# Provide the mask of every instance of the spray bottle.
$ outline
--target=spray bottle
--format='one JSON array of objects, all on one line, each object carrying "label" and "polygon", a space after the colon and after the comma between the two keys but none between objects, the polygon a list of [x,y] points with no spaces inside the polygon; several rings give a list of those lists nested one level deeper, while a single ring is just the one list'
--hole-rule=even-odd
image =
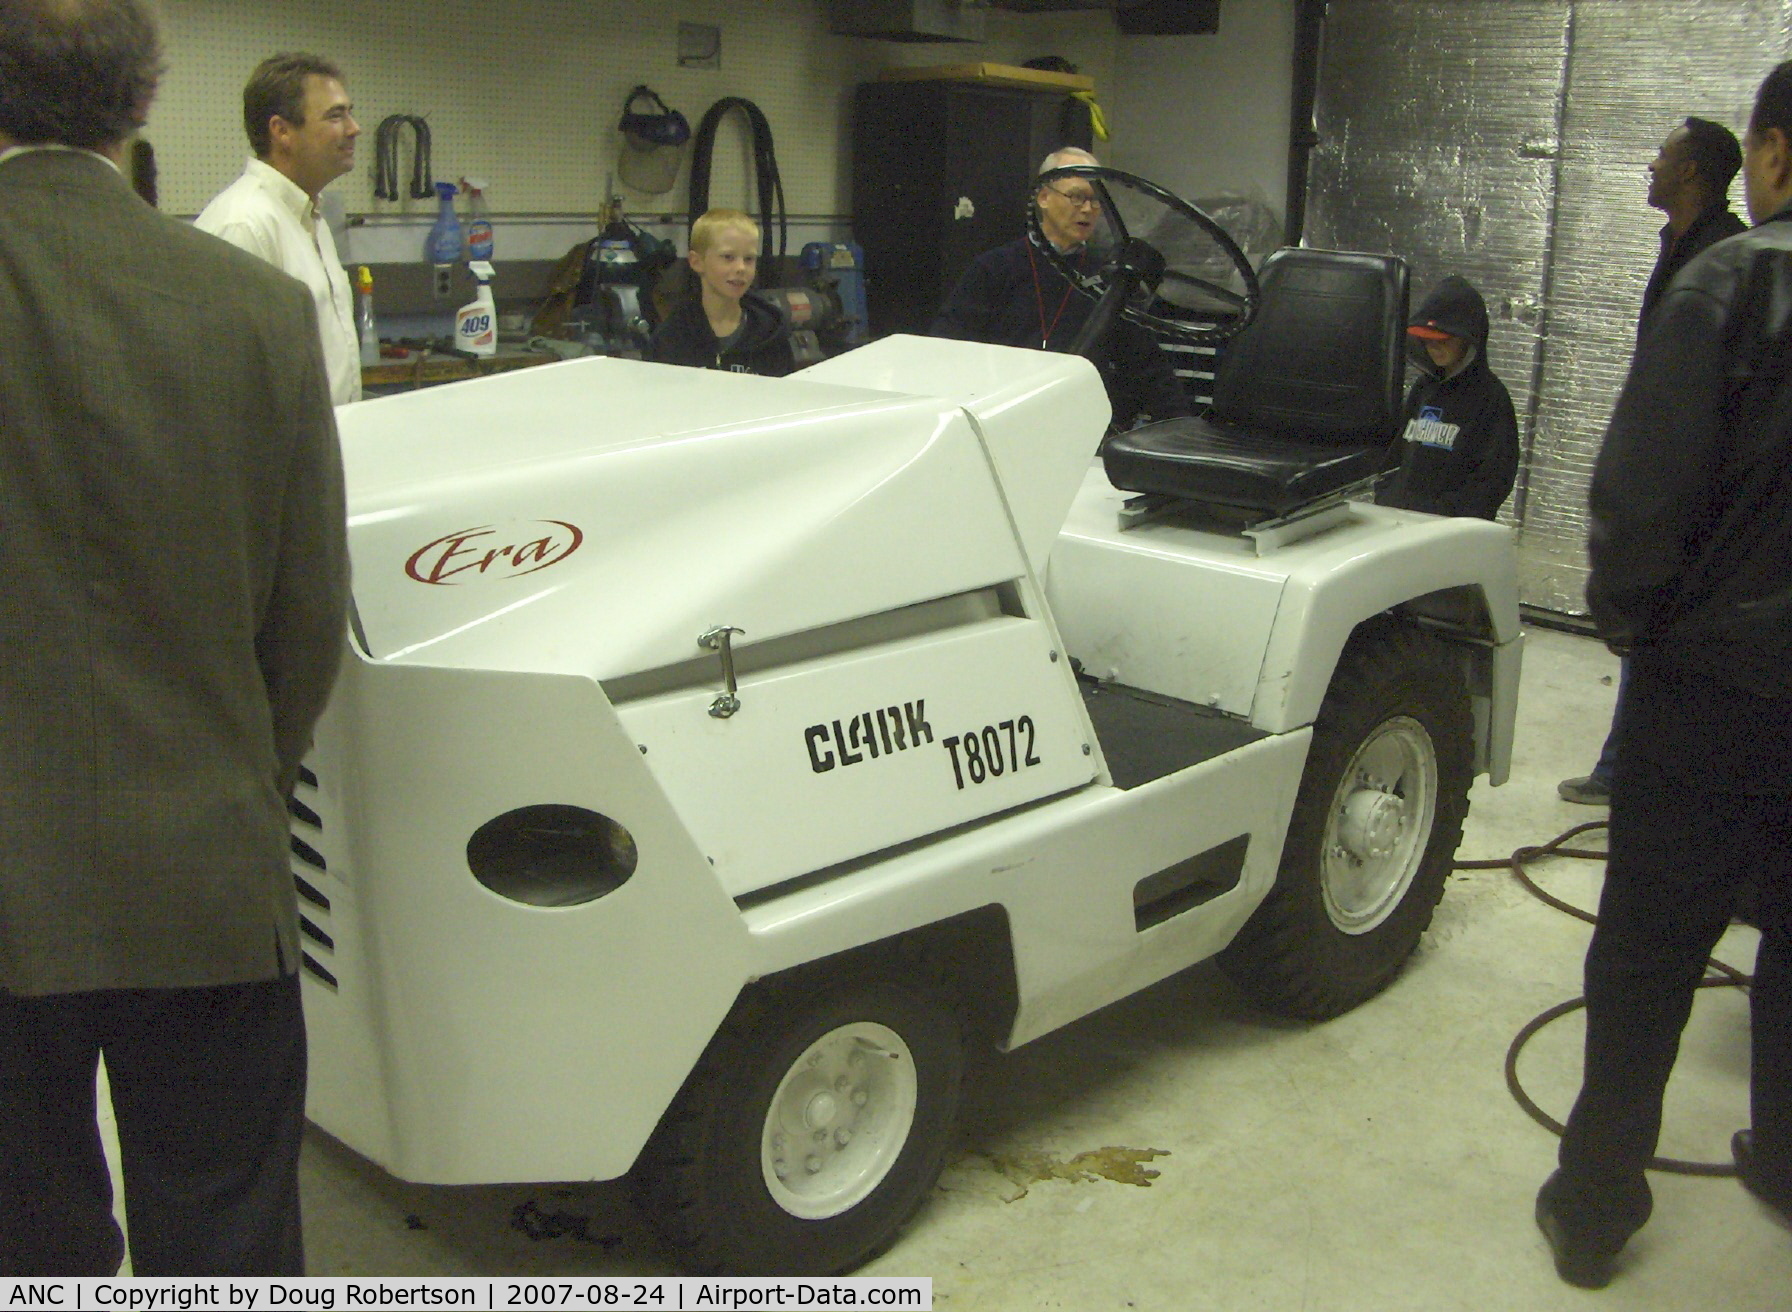
[{"label": "spray bottle", "polygon": [[359,334],[360,361],[363,366],[377,365],[381,358],[373,305],[373,277],[371,269],[365,264],[357,267],[357,326]]},{"label": "spray bottle", "polygon": [[487,184],[486,179],[475,177],[464,177],[459,181],[468,198],[467,254],[470,260],[491,261],[493,252],[493,231],[484,197]]},{"label": "spray bottle", "polygon": [[438,198],[438,215],[426,238],[425,258],[436,266],[439,276],[442,270],[451,266],[461,258],[463,241],[461,227],[452,203],[458,189],[452,183],[436,182],[435,187]]},{"label": "spray bottle", "polygon": [[474,355],[488,357],[495,354],[497,343],[497,316],[490,284],[494,274],[493,266],[484,260],[469,261],[469,270],[477,281],[476,299],[459,309],[456,316],[455,344],[458,349]]}]

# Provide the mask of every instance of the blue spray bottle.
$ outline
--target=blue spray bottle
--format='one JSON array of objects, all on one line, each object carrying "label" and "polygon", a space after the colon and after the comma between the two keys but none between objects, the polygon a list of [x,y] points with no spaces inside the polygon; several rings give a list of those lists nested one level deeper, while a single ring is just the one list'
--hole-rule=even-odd
[{"label": "blue spray bottle", "polygon": [[463,241],[461,227],[452,202],[458,190],[452,183],[436,182],[435,186],[439,200],[439,213],[426,238],[425,258],[440,269],[444,266],[451,266],[461,258]]}]

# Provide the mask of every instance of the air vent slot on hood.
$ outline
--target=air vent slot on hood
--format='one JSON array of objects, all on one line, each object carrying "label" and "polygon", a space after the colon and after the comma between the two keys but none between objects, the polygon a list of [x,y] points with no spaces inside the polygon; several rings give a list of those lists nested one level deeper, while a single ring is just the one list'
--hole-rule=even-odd
[{"label": "air vent slot on hood", "polygon": [[329,964],[333,964],[335,941],[330,928],[331,901],[315,884],[327,871],[327,863],[321,852],[324,802],[316,773],[308,766],[301,768],[300,778],[287,804],[292,821],[290,839],[293,878],[300,903],[301,965],[316,979],[334,991],[339,983]]}]

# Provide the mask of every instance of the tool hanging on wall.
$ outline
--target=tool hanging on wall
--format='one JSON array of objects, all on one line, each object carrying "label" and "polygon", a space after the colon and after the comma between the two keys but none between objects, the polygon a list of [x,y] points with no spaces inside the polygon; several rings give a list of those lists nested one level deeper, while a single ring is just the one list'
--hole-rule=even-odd
[{"label": "tool hanging on wall", "polygon": [[376,144],[374,196],[378,199],[392,201],[400,199],[398,177],[399,141],[405,126],[412,127],[414,134],[413,170],[408,195],[414,199],[432,199],[435,195],[431,164],[431,141],[429,127],[422,116],[394,114],[382,119],[376,130]]},{"label": "tool hanging on wall", "polygon": [[772,235],[775,217],[777,234],[776,255],[781,258],[786,254],[787,220],[784,194],[776,160],[771,130],[764,114],[753,102],[740,97],[729,97],[718,101],[705,113],[696,132],[691,165],[689,222],[692,226],[708,209],[711,166],[715,134],[722,119],[731,111],[740,109],[747,118],[752,137],[753,161],[756,175],[762,246],[761,261],[768,264],[774,256]]},{"label": "tool hanging on wall", "polygon": [[[618,171],[625,184],[638,191],[658,194],[670,190],[676,178],[682,148],[691,137],[691,129],[684,115],[668,106],[658,93],[642,83],[629,92],[618,127],[624,141],[618,162]],[[636,109],[636,102],[644,97],[659,112],[645,112]]]}]

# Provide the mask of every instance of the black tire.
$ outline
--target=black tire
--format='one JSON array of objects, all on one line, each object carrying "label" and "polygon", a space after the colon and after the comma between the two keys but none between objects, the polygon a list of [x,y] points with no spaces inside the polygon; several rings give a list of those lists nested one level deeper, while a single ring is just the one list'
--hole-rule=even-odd
[{"label": "black tire", "polygon": [[1265,1009],[1301,1019],[1326,1020],[1363,1003],[1390,983],[1413,952],[1441,896],[1461,835],[1473,770],[1473,717],[1463,671],[1442,642],[1406,625],[1379,623],[1354,635],[1341,657],[1318,716],[1274,890],[1219,958],[1221,968]]},{"label": "black tire", "polygon": [[[939,1176],[957,1113],[963,1066],[963,1038],[957,1011],[941,987],[892,972],[861,977],[813,973],[773,986],[757,985],[742,997],[643,1151],[633,1175],[637,1202],[688,1268],[710,1275],[830,1275],[853,1269],[888,1246],[923,1202]],[[789,1156],[789,1179],[774,1179],[774,1133],[784,1133],[797,1113],[810,1117]],[[913,1120],[901,1130],[900,1099],[890,1086],[912,1081]],[[827,1138],[819,1148],[811,1142],[817,1120]],[[810,1065],[813,1048],[826,1058],[820,1066]],[[841,1072],[815,1082],[821,1069]],[[844,1128],[850,1141],[834,1141]]]}]

